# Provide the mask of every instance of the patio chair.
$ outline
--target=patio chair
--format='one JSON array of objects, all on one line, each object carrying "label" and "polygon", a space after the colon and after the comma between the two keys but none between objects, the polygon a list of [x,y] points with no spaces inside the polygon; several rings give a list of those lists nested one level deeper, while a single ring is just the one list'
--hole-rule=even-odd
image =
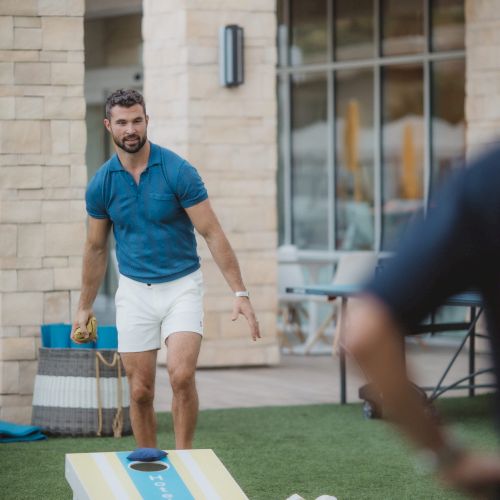
[{"label": "patio chair", "polygon": [[[332,284],[339,285],[353,285],[362,283],[368,279],[373,274],[377,264],[377,255],[373,252],[360,251],[358,252],[351,252],[341,255],[338,262],[332,282]],[[334,322],[335,326],[333,349],[335,353],[338,348],[340,340],[339,335],[339,326],[341,319],[341,301],[335,298],[332,302],[332,309],[325,319],[316,331],[314,335],[309,338],[304,347],[304,353],[309,354],[313,346],[320,338],[327,340],[325,334],[329,326]]]}]

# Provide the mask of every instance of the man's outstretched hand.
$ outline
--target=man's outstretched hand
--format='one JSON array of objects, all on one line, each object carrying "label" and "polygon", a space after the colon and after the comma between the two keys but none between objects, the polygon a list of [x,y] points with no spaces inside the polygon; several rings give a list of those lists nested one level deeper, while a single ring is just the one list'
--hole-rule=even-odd
[{"label": "man's outstretched hand", "polygon": [[500,456],[473,453],[466,450],[461,457],[452,466],[441,471],[438,475],[445,484],[462,492],[469,495],[473,498],[483,499],[497,499],[500,492]]},{"label": "man's outstretched hand", "polygon": [[233,306],[232,321],[236,321],[241,313],[245,317],[250,327],[250,333],[254,341],[261,337],[259,325],[249,298],[245,297],[235,297]]}]

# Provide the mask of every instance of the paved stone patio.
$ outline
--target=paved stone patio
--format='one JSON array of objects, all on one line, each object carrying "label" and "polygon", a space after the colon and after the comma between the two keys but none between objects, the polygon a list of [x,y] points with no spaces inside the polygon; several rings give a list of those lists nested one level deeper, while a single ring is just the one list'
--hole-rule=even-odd
[{"label": "paved stone patio", "polygon": [[[339,375],[339,359],[330,355],[312,355],[306,356],[282,354],[280,366],[272,367],[209,369],[199,369],[197,375],[197,383],[200,400],[200,409],[206,409],[334,403],[340,402]],[[422,385],[435,385],[456,348],[449,346],[430,346],[410,344],[407,348],[408,364],[414,374],[413,380]],[[171,393],[165,366],[158,366],[155,407],[159,411],[170,411]],[[357,392],[364,379],[351,363],[348,367],[348,381],[347,388],[348,402],[358,402]],[[467,374],[468,356],[466,351],[459,356],[447,380],[455,380]],[[476,355],[476,369],[490,366],[490,358],[488,354],[480,353]],[[467,395],[465,390],[447,392],[446,396]],[[478,382],[491,381],[490,375],[483,375]]]}]

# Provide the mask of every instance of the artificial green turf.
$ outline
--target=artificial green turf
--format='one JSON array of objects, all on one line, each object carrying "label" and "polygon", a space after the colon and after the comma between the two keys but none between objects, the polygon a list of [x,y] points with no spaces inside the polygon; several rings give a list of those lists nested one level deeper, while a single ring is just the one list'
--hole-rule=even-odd
[{"label": "artificial green turf", "polygon": [[[312,500],[322,494],[336,495],[339,500],[354,499],[453,499],[462,497],[441,489],[427,477],[417,474],[408,447],[381,421],[363,419],[360,405],[322,405],[201,411],[199,418],[195,446],[199,448],[212,448],[230,471],[251,500],[283,500],[297,492],[307,500]],[[133,438],[50,438],[45,442],[0,444],[0,499],[39,499],[54,500],[71,498],[71,491],[64,478],[64,454],[70,452],[116,451],[134,449]],[[464,441],[482,449],[494,449],[497,443],[490,417],[491,396],[481,396],[471,399],[459,398],[440,401],[439,407],[447,420],[451,422],[456,434]],[[170,414],[162,413],[159,417],[159,445],[167,449],[173,446]]]}]

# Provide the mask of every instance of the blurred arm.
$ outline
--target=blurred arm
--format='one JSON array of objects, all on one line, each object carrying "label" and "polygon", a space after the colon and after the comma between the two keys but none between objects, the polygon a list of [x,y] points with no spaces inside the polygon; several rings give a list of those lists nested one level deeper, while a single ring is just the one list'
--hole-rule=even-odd
[{"label": "blurred arm", "polygon": [[411,388],[404,362],[402,346],[403,338],[396,323],[384,304],[373,296],[366,296],[353,307],[346,337],[346,350],[359,364],[367,377],[375,386],[383,397],[384,415],[429,458],[429,451],[435,471],[446,484],[480,498],[498,493],[500,484],[500,459],[496,456],[475,453],[456,446],[447,433],[425,410],[422,402],[415,390]]},{"label": "blurred arm", "polygon": [[411,388],[405,365],[403,351],[403,345],[404,339],[397,325],[384,305],[377,298],[370,296],[366,296],[355,304],[350,312],[350,322],[346,338],[346,349],[360,365],[368,379],[373,382],[377,390],[383,395],[384,415],[388,414],[389,419],[403,430],[416,446],[437,451],[444,446],[446,441],[443,432],[432,419],[424,412],[424,408],[417,394]]}]

